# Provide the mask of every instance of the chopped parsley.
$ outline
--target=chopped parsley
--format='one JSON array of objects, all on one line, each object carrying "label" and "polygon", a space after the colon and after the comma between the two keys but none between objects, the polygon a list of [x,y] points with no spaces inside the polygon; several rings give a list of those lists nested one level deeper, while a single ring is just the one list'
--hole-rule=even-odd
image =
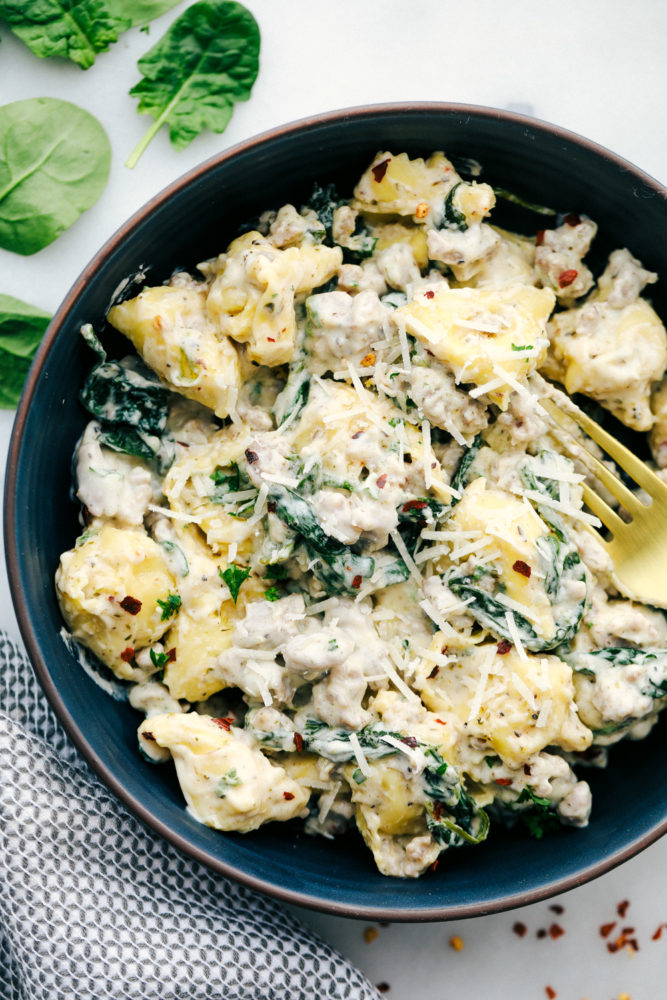
[{"label": "chopped parsley", "polygon": [[366,777],[361,770],[362,769],[356,768],[352,775],[353,780],[358,784],[361,784],[366,781]]},{"label": "chopped parsley", "polygon": [[216,792],[219,797],[225,797],[227,790],[231,787],[236,787],[242,784],[242,780],[234,767],[220,778]]},{"label": "chopped parsley", "polygon": [[162,670],[166,667],[170,660],[169,653],[164,652],[158,653],[152,648],[149,651],[151,661],[157,670]]},{"label": "chopped parsley", "polygon": [[502,762],[501,758],[497,755],[489,755],[484,758],[486,764],[491,768],[501,764]]},{"label": "chopped parsley", "polygon": [[276,586],[271,586],[266,590],[264,595],[266,599],[271,602],[277,601],[280,597],[279,591]]},{"label": "chopped parsley", "polygon": [[244,568],[231,563],[224,571],[219,567],[219,575],[229,589],[234,604],[236,604],[241,586],[251,573],[250,567]]},{"label": "chopped parsley", "polygon": [[165,600],[159,599],[156,601],[162,611],[160,620],[163,621],[169,620],[181,607],[181,600],[180,595],[169,593]]},{"label": "chopped parsley", "polygon": [[534,348],[534,344],[518,345],[511,343],[511,349],[516,352],[531,350]]}]

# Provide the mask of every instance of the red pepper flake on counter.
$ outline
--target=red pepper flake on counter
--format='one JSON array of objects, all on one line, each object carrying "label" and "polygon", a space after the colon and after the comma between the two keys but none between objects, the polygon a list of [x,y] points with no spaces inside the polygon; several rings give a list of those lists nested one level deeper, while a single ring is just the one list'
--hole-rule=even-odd
[{"label": "red pepper flake on counter", "polygon": [[452,949],[458,952],[462,951],[464,947],[464,943],[462,937],[455,935],[449,938],[449,944]]},{"label": "red pepper flake on counter", "polygon": [[549,1000],[554,1000],[557,996],[557,991],[550,986],[545,986],[545,992]]},{"label": "red pepper flake on counter", "polygon": [[564,913],[564,907],[559,904],[554,904],[549,906],[549,909],[556,914],[560,915]]},{"label": "red pepper flake on counter", "polygon": [[377,984],[376,983],[376,988],[380,993],[384,993],[389,992],[390,988],[391,988],[389,983],[383,981]]},{"label": "red pepper flake on counter", "polygon": [[617,913],[621,919],[625,918],[628,909],[631,903],[627,900],[624,900],[617,905]]},{"label": "red pepper flake on counter", "polygon": [[531,574],[531,568],[525,561],[521,560],[516,560],[512,567],[513,570],[527,578],[530,578]]},{"label": "red pepper flake on counter", "polygon": [[578,275],[578,271],[575,269],[566,269],[558,276],[558,284],[560,288],[565,288],[570,286],[576,279]]},{"label": "red pepper flake on counter", "polygon": [[121,607],[125,611],[129,614],[134,616],[140,612],[142,605],[141,601],[133,597],[128,595],[119,602]]},{"label": "red pepper flake on counter", "polygon": [[616,925],[616,921],[601,925],[599,931],[600,935],[605,938],[612,932]]},{"label": "red pepper flake on counter", "polygon": [[663,929],[667,929],[667,923],[661,923],[658,927],[652,936],[652,940],[656,941],[661,938]]},{"label": "red pepper flake on counter", "polygon": [[363,935],[365,943],[370,944],[378,938],[379,934],[379,930],[375,927],[366,927],[363,932]]},{"label": "red pepper flake on counter", "polygon": [[557,923],[553,923],[549,928],[549,934],[552,939],[557,939],[565,933],[564,929]]},{"label": "red pepper flake on counter", "polygon": [[517,936],[522,938],[526,935],[527,931],[527,926],[522,922],[518,921],[513,924],[512,930]]},{"label": "red pepper flake on counter", "polygon": [[537,939],[542,939],[546,938],[547,934],[547,930],[545,928],[541,928],[537,930],[536,935]]}]

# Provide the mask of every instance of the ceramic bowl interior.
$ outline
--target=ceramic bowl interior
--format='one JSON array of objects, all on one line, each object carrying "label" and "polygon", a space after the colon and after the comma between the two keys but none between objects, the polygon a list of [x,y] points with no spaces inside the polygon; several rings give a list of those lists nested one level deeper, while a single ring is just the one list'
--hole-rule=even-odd
[{"label": "ceramic bowl interior", "polygon": [[[272,824],[251,835],[221,834],[197,823],[187,813],[171,767],[156,768],[139,757],[136,745],[137,714],[125,703],[112,700],[76,664],[59,635],[62,624],[52,582],[60,554],[78,535],[77,509],[70,499],[70,464],[74,446],[88,418],[77,397],[92,358],[77,331],[84,322],[92,322],[108,343],[121,347],[104,333],[104,315],[121,280],[145,266],[148,284],[161,283],[175,268],[187,268],[223,250],[242,224],[266,208],[304,201],[314,181],[335,183],[347,193],[378,149],[422,155],[442,149],[452,158],[475,158],[483,167],[482,179],[544,205],[590,215],[601,226],[593,257],[598,266],[611,248],[627,246],[646,266],[667,278],[667,202],[663,188],[626,162],[573,134],[512,114],[464,106],[429,104],[353,109],[286,126],[242,144],[194,170],[158,196],[118,231],[81,275],[53,320],[30,374],[18,414],[9,462],[5,504],[6,545],[12,590],[22,634],[42,684],[69,733],[103,780],[141,819],[185,851],[219,871],[286,900],[339,914],[399,920],[441,919],[487,913],[543,898],[597,876],[654,841],[667,827],[667,726],[657,727],[648,739],[612,750],[610,770],[590,773],[595,808],[587,830],[565,831],[539,841],[495,828],[484,846],[444,853],[437,870],[416,881],[385,878],[375,870],[372,857],[356,835],[331,842],[306,836],[293,825]],[[535,216],[513,206],[496,212],[493,220],[531,233],[541,226]],[[666,279],[650,290],[656,309],[667,317]]]}]

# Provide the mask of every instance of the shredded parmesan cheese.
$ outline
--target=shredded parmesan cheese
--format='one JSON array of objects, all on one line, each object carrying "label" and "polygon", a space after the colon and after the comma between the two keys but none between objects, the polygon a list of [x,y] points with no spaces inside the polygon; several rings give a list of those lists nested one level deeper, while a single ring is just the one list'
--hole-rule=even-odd
[{"label": "shredded parmesan cheese", "polygon": [[370,767],[361,747],[357,734],[354,732],[349,733],[349,742],[352,749],[359,768],[365,777],[369,777],[371,773]]},{"label": "shredded parmesan cheese", "polygon": [[419,571],[403,540],[398,531],[392,530],[389,535],[406,565],[415,583],[421,588],[423,580]]},{"label": "shredded parmesan cheese", "polygon": [[152,512],[161,514],[169,518],[186,523],[200,524],[204,516],[205,515],[193,515],[177,512],[167,508],[149,503],[146,508]]},{"label": "shredded parmesan cheese", "polygon": [[506,611],[505,616],[508,630],[512,640],[512,641],[521,660],[527,661],[527,657],[514,616],[511,611]]}]

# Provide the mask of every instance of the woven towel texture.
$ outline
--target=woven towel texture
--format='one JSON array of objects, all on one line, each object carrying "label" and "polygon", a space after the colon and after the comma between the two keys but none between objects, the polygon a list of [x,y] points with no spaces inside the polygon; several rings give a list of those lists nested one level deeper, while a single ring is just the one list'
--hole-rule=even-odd
[{"label": "woven towel texture", "polygon": [[107,790],[79,756],[50,707],[22,650],[0,631],[0,1000],[214,1000],[303,1000],[322,997],[350,1000],[374,1000],[380,995],[354,967],[271,900],[223,878],[185,856],[144,827]]}]

